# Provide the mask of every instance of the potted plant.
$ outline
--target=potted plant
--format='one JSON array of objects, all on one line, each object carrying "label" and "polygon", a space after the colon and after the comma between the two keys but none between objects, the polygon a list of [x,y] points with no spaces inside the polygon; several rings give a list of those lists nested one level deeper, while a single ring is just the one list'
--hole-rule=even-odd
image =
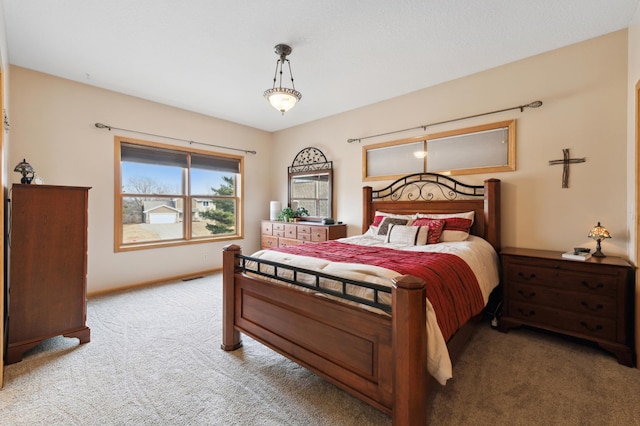
[{"label": "potted plant", "polygon": [[295,210],[290,207],[285,207],[278,215],[278,220],[281,221],[290,222],[294,221],[294,219],[303,217],[304,216],[309,216],[309,213],[307,209],[303,207],[299,207]]}]

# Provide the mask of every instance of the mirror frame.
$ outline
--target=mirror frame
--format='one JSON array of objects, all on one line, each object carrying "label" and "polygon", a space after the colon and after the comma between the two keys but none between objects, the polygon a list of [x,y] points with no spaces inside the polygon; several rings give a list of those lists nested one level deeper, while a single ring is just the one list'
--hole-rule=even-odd
[{"label": "mirror frame", "polygon": [[327,160],[324,154],[319,149],[312,147],[308,147],[303,149],[297,154],[288,170],[288,206],[292,206],[292,184],[296,177],[303,176],[313,176],[328,175],[328,194],[327,199],[329,216],[311,216],[303,218],[306,221],[320,222],[323,218],[328,217],[333,218],[333,173],[332,162]]}]

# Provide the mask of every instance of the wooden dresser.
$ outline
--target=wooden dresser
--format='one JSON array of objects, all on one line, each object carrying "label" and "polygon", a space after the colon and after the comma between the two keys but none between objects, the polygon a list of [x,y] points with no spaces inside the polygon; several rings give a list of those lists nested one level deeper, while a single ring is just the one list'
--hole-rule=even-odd
[{"label": "wooden dresser", "polygon": [[39,344],[42,340],[59,335],[78,338],[82,344],[90,341],[90,330],[86,325],[87,228],[88,188],[44,185],[27,185],[17,184],[12,187],[10,202],[10,215],[11,221],[9,254],[10,258],[8,286],[8,318],[6,363],[11,364],[22,360],[23,353]]},{"label": "wooden dresser", "polygon": [[306,242],[318,242],[342,238],[346,237],[346,224],[329,225],[313,222],[296,222],[262,221],[261,226],[261,248],[269,248],[284,247],[289,245],[302,244]]},{"label": "wooden dresser", "polygon": [[527,325],[595,342],[604,349],[616,355],[619,363],[628,366],[634,366],[633,344],[634,286],[634,268],[623,259],[615,257],[593,258],[583,261],[562,259],[562,252],[512,248],[506,248],[501,251],[504,303],[502,316],[498,324],[498,329],[505,332],[514,326]]}]

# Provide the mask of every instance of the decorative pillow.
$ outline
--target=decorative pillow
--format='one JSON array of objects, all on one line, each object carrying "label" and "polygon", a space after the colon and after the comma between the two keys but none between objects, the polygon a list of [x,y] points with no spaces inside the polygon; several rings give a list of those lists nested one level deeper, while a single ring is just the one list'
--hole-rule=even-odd
[{"label": "decorative pillow", "polygon": [[409,245],[423,245],[427,244],[429,229],[427,226],[410,226],[391,224],[390,223],[388,232],[386,237],[385,242],[390,243],[397,243]]},{"label": "decorative pillow", "polygon": [[376,211],[374,216],[374,220],[372,224],[369,229],[368,234],[369,234],[377,238],[380,234],[383,240],[387,233],[387,229],[381,232],[379,229],[380,225],[385,217],[402,219],[406,219],[408,222],[402,225],[409,225],[413,219],[413,215],[401,215],[388,213],[384,212]]},{"label": "decorative pillow", "polygon": [[445,220],[443,219],[418,218],[412,222],[412,226],[423,226],[428,227],[429,231],[428,233],[427,244],[435,244],[439,242],[445,225]]},{"label": "decorative pillow", "polygon": [[410,225],[411,219],[397,217],[389,216],[385,216],[380,223],[378,227],[378,231],[377,236],[386,236],[388,232],[388,229],[391,224],[398,225]]},{"label": "decorative pillow", "polygon": [[470,212],[445,214],[427,214],[419,213],[415,215],[415,219],[423,218],[438,219],[442,219],[446,221],[440,239],[441,242],[449,242],[464,241],[468,238],[471,227],[473,223],[475,212],[473,211],[468,211]]}]

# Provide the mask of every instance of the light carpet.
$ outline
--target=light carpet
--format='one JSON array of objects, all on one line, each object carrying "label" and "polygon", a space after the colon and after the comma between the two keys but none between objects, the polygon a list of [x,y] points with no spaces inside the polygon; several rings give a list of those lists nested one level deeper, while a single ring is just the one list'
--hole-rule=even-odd
[{"label": "light carpet", "polygon": [[[221,351],[221,274],[194,280],[175,282],[93,298],[88,301],[88,324],[91,328],[91,343],[78,346],[77,339],[51,338],[27,353],[22,362],[5,367],[5,387],[0,393],[0,424],[17,425],[391,425],[391,419],[244,335],[244,347],[234,352]],[[640,425],[640,371],[618,365],[615,358],[597,348],[558,337],[523,329],[502,334],[485,325],[479,329],[454,367],[455,378],[431,396],[429,422],[435,425],[553,425]]]}]

